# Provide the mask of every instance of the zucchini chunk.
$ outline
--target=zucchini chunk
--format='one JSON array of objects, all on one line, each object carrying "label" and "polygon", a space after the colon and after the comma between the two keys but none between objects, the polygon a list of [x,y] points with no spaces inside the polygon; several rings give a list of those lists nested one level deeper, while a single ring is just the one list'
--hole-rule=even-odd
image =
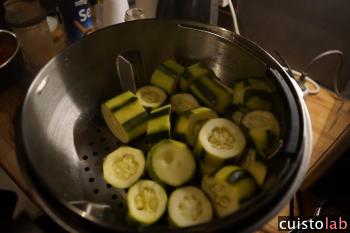
[{"label": "zucchini chunk", "polygon": [[201,189],[208,195],[210,199],[215,212],[218,217],[223,217],[228,215],[234,212],[239,209],[239,202],[236,191],[233,187],[226,182],[217,179],[213,177],[206,176],[202,178]]},{"label": "zucchini chunk", "polygon": [[189,149],[186,144],[177,141],[166,139],[161,141],[152,147],[148,154],[147,160],[146,164],[148,173],[152,179],[171,186],[175,187],[180,186],[189,181],[193,176],[195,172],[196,166],[194,157],[192,153]]},{"label": "zucchini chunk", "polygon": [[183,74],[185,70],[185,67],[181,65],[174,59],[168,59],[163,62],[164,65],[178,74]]},{"label": "zucchini chunk", "polygon": [[261,157],[255,150],[249,149],[246,153],[241,164],[243,168],[247,169],[252,175],[259,186],[262,186],[265,180],[267,173],[267,167],[264,160]]},{"label": "zucchini chunk", "polygon": [[167,97],[166,93],[160,88],[155,86],[149,85],[141,87],[137,90],[136,95],[139,100],[140,103],[146,108],[156,108],[162,105],[165,101]]},{"label": "zucchini chunk", "polygon": [[271,110],[272,106],[272,97],[270,93],[264,91],[258,90],[248,90],[245,92],[244,101],[244,106],[252,110]]},{"label": "zucchini chunk", "polygon": [[280,136],[280,127],[278,122],[274,115],[268,111],[256,110],[248,113],[244,116],[241,122],[244,127],[248,130],[248,134],[252,141],[255,147],[258,151],[262,151],[267,149],[275,144],[278,140]]},{"label": "zucchini chunk", "polygon": [[163,139],[170,138],[170,132],[171,126],[170,121],[171,105],[169,104],[156,109],[152,110],[149,117],[147,129],[147,139],[149,144],[153,144]]},{"label": "zucchini chunk", "polygon": [[203,66],[198,63],[196,63],[186,68],[180,80],[179,86],[182,91],[188,91],[189,88],[194,80],[205,75],[213,75],[213,72],[209,69]]},{"label": "zucchini chunk", "polygon": [[202,127],[206,121],[210,119],[217,118],[218,116],[214,111],[208,108],[204,107],[199,107],[185,112],[181,115],[176,123],[174,130],[174,137],[179,140],[185,142],[186,142],[191,146],[193,146],[197,138],[199,132]]},{"label": "zucchini chunk", "polygon": [[199,103],[197,101],[191,94],[187,93],[183,93],[179,94],[176,94],[171,97],[171,102],[170,100],[173,110],[178,114],[180,114],[188,110],[194,109],[195,108],[200,107]]},{"label": "zucchini chunk", "polygon": [[247,90],[260,90],[269,93],[275,92],[273,87],[269,82],[269,81],[263,78],[243,78],[236,81],[233,88],[233,104],[240,105],[244,105],[245,95]]},{"label": "zucchini chunk", "polygon": [[187,186],[185,187],[179,188],[172,192],[169,198],[168,205],[168,212],[170,223],[176,226],[181,227],[185,227],[192,226],[208,222],[212,219],[213,215],[212,207],[210,202],[205,195],[199,188],[192,186]]},{"label": "zucchini chunk", "polygon": [[226,109],[232,102],[232,94],[230,89],[222,83],[216,78],[212,78],[207,76],[202,76],[202,77],[195,79],[190,87],[191,91],[196,98],[205,105],[213,109],[219,113],[223,113]]},{"label": "zucchini chunk", "polygon": [[127,91],[109,100],[101,105],[101,109],[103,117],[109,129],[115,137],[119,139],[121,142],[126,143],[146,132],[147,128],[148,113],[139,102],[137,97],[131,92]]},{"label": "zucchini chunk", "polygon": [[175,92],[179,78],[182,74],[184,71],[184,67],[177,63],[175,60],[170,59],[165,61],[157,67],[157,68],[153,73],[150,80],[151,84],[152,84],[161,88],[166,92],[169,94],[171,94]]},{"label": "zucchini chunk", "polygon": [[108,155],[103,162],[103,177],[105,181],[111,185],[116,188],[128,188],[140,178],[144,172],[145,166],[145,160],[144,155],[142,151],[138,149],[126,146],[122,146]]},{"label": "zucchini chunk", "polygon": [[220,169],[220,170],[216,172],[215,177],[217,179],[223,181],[225,181],[233,187],[236,191],[237,197],[240,202],[241,202],[248,199],[254,195],[257,190],[257,185],[253,177],[248,170],[245,169],[241,167],[233,165],[228,165],[230,166],[225,166]]},{"label": "zucchini chunk", "polygon": [[127,195],[127,204],[128,208],[127,221],[139,223],[141,225],[146,226],[151,224],[157,221],[163,215],[166,210],[167,204],[167,196],[165,191],[163,187],[154,181],[150,180],[141,180],[136,183],[128,190]]},{"label": "zucchini chunk", "polygon": [[232,122],[224,118],[218,118],[209,120],[204,124],[199,133],[195,147],[194,152],[198,158],[200,162],[201,169],[204,174],[209,174],[217,169],[221,166],[225,159],[229,159],[237,156],[241,154],[244,149],[246,144],[246,140],[242,132],[238,126]]},{"label": "zucchini chunk", "polygon": [[236,124],[240,124],[244,114],[240,111],[235,111],[232,115],[232,119]]}]

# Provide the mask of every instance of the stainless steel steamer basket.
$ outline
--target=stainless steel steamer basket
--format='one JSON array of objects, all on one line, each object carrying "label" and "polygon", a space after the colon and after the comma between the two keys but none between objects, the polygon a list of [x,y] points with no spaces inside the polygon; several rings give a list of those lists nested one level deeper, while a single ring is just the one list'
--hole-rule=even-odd
[{"label": "stainless steel steamer basket", "polygon": [[[174,56],[191,60],[198,60],[210,67],[223,82],[231,85],[236,78],[249,77],[261,77],[267,72],[279,93],[279,117],[285,143],[280,153],[269,161],[269,173],[262,192],[238,211],[224,218],[216,219],[209,223],[192,227],[179,229],[168,227],[165,219],[143,230],[149,232],[220,232],[228,230],[236,232],[244,232],[251,231],[259,227],[279,210],[301,183],[301,166],[305,167],[303,135],[304,126],[302,109],[299,98],[288,75],[278,63],[264,50],[248,40],[222,28],[192,22],[178,21],[140,20],[112,26],[96,32],[72,45],[50,61],[40,72],[31,85],[22,108],[20,123],[17,130],[19,150],[18,155],[21,167],[33,194],[43,209],[56,221],[69,231],[86,232],[116,231],[121,232],[135,232],[136,228],[125,224],[125,191],[112,188],[105,183],[101,175],[102,159],[121,144],[108,131],[101,117],[99,107],[102,102],[121,92],[115,65],[117,55],[127,51],[138,51],[142,59],[145,77],[149,77],[158,64],[166,58]],[[145,141],[141,138],[132,145],[143,148]]]}]

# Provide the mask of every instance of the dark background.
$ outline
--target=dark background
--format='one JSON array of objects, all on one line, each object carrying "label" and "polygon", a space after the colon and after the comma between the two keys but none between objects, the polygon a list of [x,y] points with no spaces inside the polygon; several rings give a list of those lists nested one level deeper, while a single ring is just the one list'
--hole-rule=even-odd
[{"label": "dark background", "polygon": [[[273,54],[276,50],[286,58],[293,68],[300,71],[304,69],[311,59],[320,53],[332,49],[336,49],[341,50],[344,54],[344,62],[339,83],[339,87],[344,87],[350,76],[350,1],[346,0],[235,0],[238,22],[242,36],[251,39]],[[334,79],[339,61],[338,57],[332,56],[323,59],[316,63],[310,72],[311,77],[329,88],[333,89],[334,83]],[[228,7],[220,11],[219,24],[231,29],[231,20],[229,15],[224,13],[229,11]],[[347,89],[350,89],[349,84]]]}]

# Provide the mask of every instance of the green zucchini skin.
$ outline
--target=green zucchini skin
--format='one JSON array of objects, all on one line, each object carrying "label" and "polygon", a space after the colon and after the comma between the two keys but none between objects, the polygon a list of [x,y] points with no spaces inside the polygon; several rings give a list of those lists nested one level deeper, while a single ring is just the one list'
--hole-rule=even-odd
[{"label": "green zucchini skin", "polygon": [[248,170],[250,173],[254,178],[256,182],[260,187],[263,186],[265,180],[267,175],[267,171],[268,171],[265,159],[257,152],[253,149],[248,149],[245,154],[241,163],[242,167]]},{"label": "green zucchini skin", "polygon": [[187,111],[180,115],[180,116],[176,123],[174,130],[174,138],[180,141],[187,143],[191,146],[193,146],[195,142],[198,135],[199,131],[204,123],[208,120],[210,119],[217,118],[218,116],[214,111],[208,108],[204,107],[197,107],[199,108],[192,109]]},{"label": "green zucchini skin", "polygon": [[193,81],[198,78],[206,75],[210,76],[214,76],[213,72],[209,69],[203,66],[198,63],[196,63],[186,68],[181,78],[180,79],[179,86],[181,90],[185,92],[188,91]]},{"label": "green zucchini skin", "polygon": [[212,78],[207,76],[202,76],[202,77],[195,79],[190,87],[192,93],[200,102],[209,107],[213,109],[219,113],[223,113],[230,105],[232,101],[232,93],[229,88],[222,83],[216,78]]},{"label": "green zucchini skin", "polygon": [[233,89],[233,103],[241,108],[245,112],[252,110],[271,110],[273,106],[274,102],[274,96],[275,90],[273,86],[270,81],[262,77],[263,78],[244,78],[236,80]]},{"label": "green zucchini skin", "polygon": [[220,170],[219,169],[216,173],[214,177],[219,180],[225,181],[232,186],[236,190],[238,197],[238,198],[241,203],[250,198],[255,194],[258,189],[258,187],[253,177],[249,171],[241,167],[233,165],[223,166]]},{"label": "green zucchini skin", "polygon": [[162,140],[162,139],[166,139],[170,138],[171,123],[170,122],[171,109],[171,105],[169,104],[153,110],[152,110],[150,114],[148,119],[147,134],[147,139],[149,144],[154,144]]},{"label": "green zucchini skin", "polygon": [[115,137],[124,143],[127,143],[146,132],[147,128],[148,113],[147,112],[140,103],[135,95],[131,92],[127,91],[107,101],[101,105],[101,109],[103,117],[109,129]]},{"label": "green zucchini skin", "polygon": [[257,151],[265,155],[269,150],[273,146],[280,141],[280,128],[279,123],[275,116],[271,112],[267,111],[259,110],[254,110],[244,115],[241,121],[241,125],[248,137],[248,141],[250,145],[254,147]]},{"label": "green zucchini skin", "polygon": [[273,105],[273,99],[271,93],[265,91],[259,90],[248,90],[245,92],[244,99],[244,106],[252,110],[271,110]]},{"label": "green zucchini skin", "polygon": [[179,64],[174,60],[170,59],[165,61],[157,67],[157,68],[153,73],[150,80],[151,84],[152,84],[162,89],[169,94],[173,94],[176,91],[178,82],[180,77],[184,71],[184,67]]}]

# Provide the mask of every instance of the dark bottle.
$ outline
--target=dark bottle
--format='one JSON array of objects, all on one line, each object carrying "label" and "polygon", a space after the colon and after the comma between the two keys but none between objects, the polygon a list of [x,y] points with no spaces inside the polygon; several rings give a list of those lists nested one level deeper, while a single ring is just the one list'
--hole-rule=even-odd
[{"label": "dark bottle", "polygon": [[8,29],[8,28],[5,21],[5,9],[2,1],[0,1],[0,29]]},{"label": "dark bottle", "polygon": [[73,42],[90,33],[94,31],[94,27],[92,13],[89,0],[59,0],[59,8],[62,19],[65,26],[68,39]]}]

